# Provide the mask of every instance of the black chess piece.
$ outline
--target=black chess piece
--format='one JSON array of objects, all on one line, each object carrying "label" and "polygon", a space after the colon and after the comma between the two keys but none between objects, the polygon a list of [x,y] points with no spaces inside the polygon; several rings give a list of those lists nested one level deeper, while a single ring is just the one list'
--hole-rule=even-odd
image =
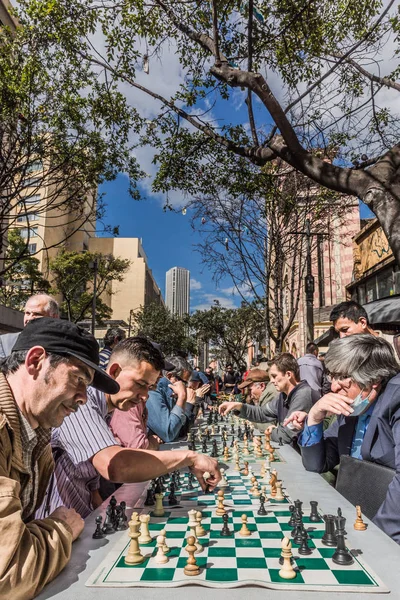
[{"label": "black chess piece", "polygon": [[354,560],[351,554],[346,547],[345,542],[344,535],[346,519],[342,516],[337,516],[335,519],[336,531],[337,545],[336,550],[332,557],[332,561],[337,564],[347,566],[353,564]]},{"label": "black chess piece", "polygon": [[170,485],[170,493],[168,499],[169,506],[170,505],[174,505],[178,503],[175,495],[176,487],[174,483],[172,482]]},{"label": "black chess piece", "polygon": [[117,517],[116,511],[117,501],[114,495],[112,495],[110,499],[109,506],[111,508],[110,517],[111,521],[115,530],[116,527]]},{"label": "black chess piece", "polygon": [[197,450],[196,445],[194,440],[193,439],[191,447],[192,451],[196,452]]},{"label": "black chess piece", "polygon": [[302,506],[303,502],[299,500],[295,500],[294,503],[294,507],[295,505],[296,512],[300,513],[300,515],[303,515]]},{"label": "black chess piece", "polygon": [[128,527],[127,518],[125,513],[126,507],[126,503],[122,502],[121,503],[121,504],[116,507],[116,531],[122,531],[127,529]]},{"label": "black chess piece", "polygon": [[187,485],[187,489],[189,490],[193,490],[194,488],[192,480],[190,476],[192,474],[189,474],[188,482]]},{"label": "black chess piece", "polygon": [[257,512],[257,514],[262,516],[267,515],[267,512],[265,508],[265,503],[266,499],[264,495],[260,495],[260,507]]},{"label": "black chess piece", "polygon": [[155,482],[155,488],[154,493],[157,494],[161,494],[162,492],[161,484],[159,479],[156,479]]},{"label": "black chess piece", "polygon": [[[339,507],[337,510],[337,516],[341,518],[343,517],[341,508]],[[347,533],[344,529],[343,533],[346,537]]]},{"label": "black chess piece", "polygon": [[293,534],[293,540],[296,545],[301,545],[303,538],[303,532],[305,531],[304,526],[302,520],[302,516],[298,513],[296,513],[296,523],[295,528]]},{"label": "black chess piece", "polygon": [[235,427],[233,423],[231,425],[231,434],[234,435],[235,431]]},{"label": "black chess piece", "polygon": [[314,523],[321,522],[321,519],[318,512],[318,502],[316,501],[310,501],[311,509],[310,516],[309,519],[311,520],[309,521]]},{"label": "black chess piece", "polygon": [[206,439],[204,439],[202,443],[202,453],[206,454],[208,450],[207,445]]},{"label": "black chess piece", "polygon": [[281,446],[283,446],[283,442],[282,437],[279,437],[279,446],[283,447]]},{"label": "black chess piece", "polygon": [[102,522],[102,518],[101,516],[97,516],[95,520],[96,524],[96,528],[95,531],[92,536],[93,539],[100,539],[104,538],[104,534],[102,530],[101,524]]},{"label": "black chess piece", "polygon": [[110,504],[109,505],[106,510],[106,516],[102,529],[103,533],[106,534],[114,533],[115,532],[115,528],[112,520],[113,508]]},{"label": "black chess piece", "polygon": [[310,555],[312,552],[308,545],[308,539],[309,539],[307,531],[303,528],[302,534],[302,538],[300,547],[297,552],[301,555]]},{"label": "black chess piece", "polygon": [[228,513],[224,513],[226,514],[222,515],[223,523],[223,527],[220,534],[222,538],[223,537],[227,537],[232,535],[232,533],[230,529],[229,530],[228,521],[229,517]]},{"label": "black chess piece", "polygon": [[144,505],[147,506],[152,506],[155,504],[154,491],[153,484],[152,484],[148,487],[147,491],[146,500],[145,498]]},{"label": "black chess piece", "polygon": [[289,508],[289,510],[291,514],[290,521],[289,519],[288,525],[293,528],[295,525],[295,509],[294,505],[290,505]]},{"label": "black chess piece", "polygon": [[337,546],[337,538],[335,532],[335,519],[334,515],[324,515],[323,518],[325,522],[325,532],[321,540],[322,543],[327,546]]},{"label": "black chess piece", "polygon": [[233,448],[234,446],[234,438],[233,436],[231,442],[230,447]]}]

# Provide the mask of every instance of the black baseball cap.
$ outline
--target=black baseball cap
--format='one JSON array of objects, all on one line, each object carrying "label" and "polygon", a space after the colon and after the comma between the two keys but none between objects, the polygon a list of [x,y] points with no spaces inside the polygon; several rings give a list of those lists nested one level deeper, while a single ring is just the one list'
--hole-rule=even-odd
[{"label": "black baseball cap", "polygon": [[158,343],[151,340],[148,341],[152,344],[152,345],[161,355],[163,359],[164,363],[163,370],[170,372],[174,371],[177,367],[172,363],[167,360],[163,354],[161,348],[161,344]]},{"label": "black baseball cap", "polygon": [[11,352],[27,350],[35,346],[41,346],[48,352],[63,356],[73,356],[91,368],[95,370],[92,386],[101,391],[110,394],[116,394],[120,389],[119,384],[98,366],[99,360],[99,347],[93,335],[70,321],[45,317],[29,321],[19,335]]}]

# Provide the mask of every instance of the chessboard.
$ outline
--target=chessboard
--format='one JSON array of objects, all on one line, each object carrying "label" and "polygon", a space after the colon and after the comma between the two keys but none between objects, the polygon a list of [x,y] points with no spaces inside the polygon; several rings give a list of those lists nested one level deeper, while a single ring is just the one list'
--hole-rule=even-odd
[{"label": "chessboard", "polygon": [[[264,492],[268,504],[284,505],[292,502],[286,491],[283,489],[283,499],[279,500],[271,495],[271,487],[267,481],[261,480],[260,491],[258,495],[254,495],[251,491],[253,484],[251,480],[251,476],[245,476],[240,472],[229,472],[224,475],[227,484],[223,487],[225,504],[229,508],[241,506],[260,506],[260,495]],[[216,493],[208,494],[202,491],[198,482],[191,474],[187,473],[180,473],[178,482],[174,484],[174,497],[172,502],[168,493],[171,480],[171,477],[162,478],[165,490],[165,494],[162,502],[164,507],[176,509],[179,508],[191,509],[196,508],[200,510],[206,507],[216,507]],[[149,487],[146,492],[141,496],[135,505],[135,509],[146,505],[146,501],[149,497]],[[156,486],[153,481],[151,485]]]},{"label": "chessboard", "polygon": [[[160,588],[196,585],[214,588],[231,588],[243,586],[258,586],[279,590],[328,591],[332,592],[385,593],[390,591],[361,559],[356,551],[352,552],[353,564],[346,566],[337,565],[331,560],[336,548],[323,545],[322,538],[325,530],[324,521],[313,523],[304,508],[303,523],[308,535],[308,545],[312,554],[303,557],[299,552],[301,547],[292,541],[293,565],[296,577],[289,580],[280,577],[282,544],[282,538],[291,538],[290,511],[282,507],[267,507],[267,516],[258,516],[255,510],[229,510],[229,527],[232,534],[228,537],[220,536],[224,520],[213,510],[202,510],[204,534],[197,539],[203,547],[202,551],[195,555],[199,571],[197,577],[185,575],[184,570],[188,557],[185,547],[191,531],[186,511],[165,510],[163,517],[154,516],[152,507],[143,508],[142,512],[150,515],[149,531],[152,541],[139,547],[144,559],[141,564],[129,565],[124,562],[130,546],[130,538],[127,531],[120,531],[114,534],[118,538],[114,547],[87,582],[86,586],[115,587],[155,587]],[[160,565],[155,559],[157,551],[156,544],[157,537],[164,528],[169,549],[166,554],[169,562]],[[243,521],[243,514],[247,516],[248,537],[241,537],[240,532]]]}]

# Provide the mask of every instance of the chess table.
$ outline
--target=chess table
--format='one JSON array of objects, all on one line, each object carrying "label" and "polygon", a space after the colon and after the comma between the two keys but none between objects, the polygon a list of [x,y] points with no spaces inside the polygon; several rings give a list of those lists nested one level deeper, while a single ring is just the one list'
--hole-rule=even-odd
[{"label": "chess table", "polygon": [[[117,532],[99,540],[92,539],[96,515],[105,515],[108,500],[88,518],[84,532],[81,537],[73,546],[71,561],[62,573],[42,591],[38,598],[42,600],[95,600],[129,600],[133,597],[148,600],[161,597],[170,600],[187,600],[189,594],[199,594],[207,600],[242,600],[244,588],[247,600],[258,600],[261,594],[268,594],[279,600],[336,600],[340,599],[369,600],[383,598],[400,599],[400,547],[365,518],[369,528],[364,532],[354,531],[355,509],[317,474],[305,472],[301,464],[301,458],[291,447],[278,448],[284,462],[271,465],[278,470],[278,477],[283,480],[285,493],[292,499],[302,499],[305,514],[310,500],[318,500],[319,512],[335,514],[340,506],[346,519],[346,542],[355,557],[354,564],[347,568],[334,565],[330,559],[334,550],[321,544],[322,524],[310,529],[312,556],[299,557],[293,544],[293,553],[300,569],[294,580],[284,581],[277,577],[281,538],[288,530],[288,504],[266,503],[267,516],[259,517],[256,513],[258,500],[251,499],[252,505],[235,504],[235,488],[242,495],[249,494],[246,479],[233,471],[234,464],[225,465],[232,495],[226,490],[226,505],[230,512],[230,527],[236,530],[232,538],[220,538],[222,519],[215,515],[215,504],[206,504],[199,507],[204,516],[203,524],[207,534],[204,539],[205,552],[196,556],[202,571],[199,576],[188,579],[183,574],[183,566],[188,554],[184,551],[185,538],[188,534],[186,500],[192,502],[192,507],[205,496],[195,490],[192,498],[183,498],[185,491],[177,499],[179,505],[172,509],[164,499],[166,514],[162,517],[152,517],[150,525],[152,534],[165,527],[167,531],[167,541],[172,550],[169,564],[153,565],[154,543],[141,547],[146,562],[134,567],[127,567],[123,561],[129,542],[127,531]],[[118,502],[126,501],[128,517],[132,511],[151,513],[153,507],[143,507],[146,484],[129,484],[121,487],[115,494]],[[248,538],[241,538],[237,531],[240,526],[240,516],[245,512],[248,516],[248,525],[253,534]]]}]

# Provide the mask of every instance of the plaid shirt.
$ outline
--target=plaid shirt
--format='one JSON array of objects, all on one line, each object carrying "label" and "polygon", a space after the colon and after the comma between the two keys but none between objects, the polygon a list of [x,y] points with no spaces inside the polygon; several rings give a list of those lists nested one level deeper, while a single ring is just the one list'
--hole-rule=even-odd
[{"label": "plaid shirt", "polygon": [[39,484],[38,477],[38,468],[37,459],[43,451],[44,447],[48,445],[50,441],[50,430],[44,430],[40,427],[34,430],[20,411],[18,411],[22,446],[22,453],[23,461],[28,476],[25,481],[21,486],[20,498],[23,510],[22,517],[24,521],[29,520],[37,501],[38,489]]}]

